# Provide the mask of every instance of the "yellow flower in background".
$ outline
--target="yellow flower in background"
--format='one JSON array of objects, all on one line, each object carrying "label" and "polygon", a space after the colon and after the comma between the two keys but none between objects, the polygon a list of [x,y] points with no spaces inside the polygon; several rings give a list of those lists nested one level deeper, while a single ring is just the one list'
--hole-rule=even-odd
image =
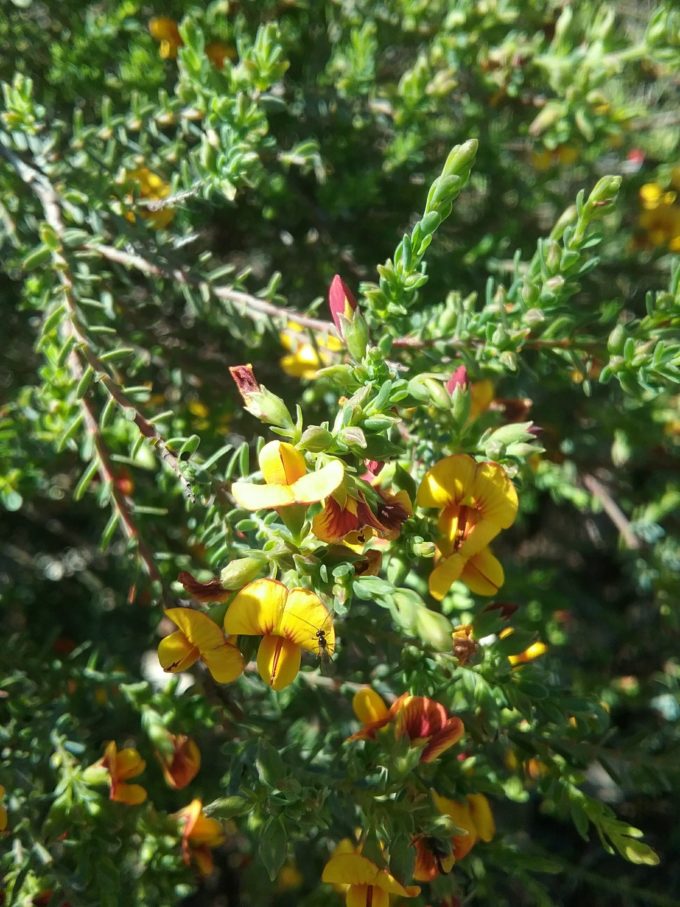
[{"label": "yellow flower in background", "polygon": [[211,850],[224,842],[225,836],[223,829],[219,821],[205,816],[202,809],[202,803],[200,799],[194,799],[191,803],[173,816],[182,826],[182,851],[184,862],[188,864],[194,862],[202,875],[206,876],[211,873],[214,865]]},{"label": "yellow flower in background", "polygon": [[[672,251],[680,251],[680,206],[677,202],[677,193],[672,190],[667,190],[660,184],[656,182],[643,184],[639,191],[639,197],[641,210],[638,221],[639,228],[643,231],[646,244],[653,246],[667,246]],[[671,177],[671,185],[675,186],[675,171],[680,168],[675,168]]]},{"label": "yellow flower in background", "polygon": [[228,45],[220,41],[216,40],[208,43],[205,48],[206,55],[212,64],[218,69],[222,69],[226,59],[233,60],[236,58],[236,52],[233,46]]},{"label": "yellow flower in background", "polygon": [[176,59],[179,48],[183,46],[183,41],[180,35],[177,22],[171,18],[162,16],[152,18],[149,22],[149,31],[151,35],[156,41],[160,42],[159,52],[162,59]]},{"label": "yellow flower in background", "polygon": [[496,830],[492,812],[488,799],[482,794],[470,794],[462,801],[455,801],[433,792],[432,796],[436,806],[440,813],[449,816],[455,825],[464,830],[465,834],[454,835],[452,839],[454,861],[462,860],[472,849],[478,841],[489,843],[494,837]]},{"label": "yellow flower in background", "polygon": [[[144,201],[161,201],[169,197],[171,190],[170,185],[157,174],[144,166],[124,172],[123,182],[128,185],[135,197]],[[159,229],[167,227],[174,217],[175,213],[173,208],[169,206],[153,210],[144,206],[138,206],[134,209],[144,219]],[[131,222],[135,222],[135,213],[128,211],[125,216]],[[133,204],[133,199],[130,195],[129,204]]]},{"label": "yellow flower in background", "polygon": [[115,741],[111,741],[107,744],[104,755],[99,764],[105,768],[109,775],[110,799],[114,801],[136,806],[146,800],[147,792],[141,785],[125,783],[130,779],[145,771],[146,763],[135,748],[124,748],[118,752]]},{"label": "yellow flower in background", "polygon": [[543,148],[538,151],[532,151],[531,156],[531,162],[533,167],[537,170],[543,172],[560,165],[567,166],[574,164],[579,159],[579,150],[573,146],[565,145],[561,145],[554,149]]},{"label": "yellow flower in background", "polygon": [[175,608],[166,610],[165,615],[180,628],[162,640],[158,648],[158,659],[164,671],[175,673],[186,671],[200,659],[204,662],[215,681],[219,683],[230,683],[239,677],[244,668],[243,657],[235,645],[226,638],[220,627],[204,613],[188,608]]},{"label": "yellow flower in background", "polygon": [[502,567],[486,546],[501,530],[513,524],[517,512],[518,500],[514,486],[501,466],[491,462],[477,462],[468,455],[462,454],[445,457],[426,473],[418,491],[417,502],[420,507],[439,509],[437,550],[441,556],[429,579],[430,594],[439,601],[443,598],[454,581],[460,579],[478,594],[494,595],[504,580]]},{"label": "yellow flower in background", "polygon": [[[508,658],[512,666],[526,664],[544,655],[548,650],[548,646],[541,641],[536,641],[529,646],[523,652],[513,655],[509,655]],[[507,628],[500,633],[500,637],[504,638],[512,634],[513,628]]]},{"label": "yellow flower in background", "polygon": [[178,735],[168,734],[170,746],[168,752],[157,751],[157,756],[160,762],[165,781],[171,788],[176,790],[184,788],[196,777],[201,765],[201,755],[198,747],[194,740],[185,735]]},{"label": "yellow flower in background", "polygon": [[319,502],[330,495],[342,483],[344,476],[344,465],[340,460],[334,460],[315,472],[308,473],[303,454],[288,442],[272,441],[264,446],[259,455],[259,465],[265,481],[264,485],[245,482],[235,482],[232,486],[232,494],[238,506],[248,510],[275,509],[296,504],[307,505]]},{"label": "yellow flower in background", "polygon": [[289,323],[287,329],[279,334],[279,338],[282,345],[288,352],[280,361],[281,367],[286,374],[294,378],[312,379],[316,377],[318,370],[331,364],[333,360],[333,354],[343,349],[343,344],[339,339],[331,335],[317,341],[316,346],[309,341],[306,333],[302,333],[302,328],[294,323]]},{"label": "yellow flower in background", "polygon": [[[0,804],[0,832],[6,831],[8,824],[8,815],[7,810],[4,804]],[[5,794],[6,792],[4,786],[0,785],[0,800],[4,799]]]},{"label": "yellow flower in background", "polygon": [[332,655],[335,647],[335,636],[330,612],[313,592],[300,588],[288,589],[280,582],[270,579],[260,579],[246,585],[236,596],[227,609],[224,620],[224,631],[231,635],[262,636],[257,657],[257,665],[261,678],[276,691],[283,689],[293,681],[299,672],[303,650]]},{"label": "yellow flower in background", "polygon": [[322,881],[334,885],[343,885],[348,886],[346,890],[346,907],[389,907],[391,894],[409,898],[417,896],[420,892],[420,886],[404,886],[386,868],[381,868],[367,858],[357,853],[341,853],[333,856],[325,866],[322,875]]}]

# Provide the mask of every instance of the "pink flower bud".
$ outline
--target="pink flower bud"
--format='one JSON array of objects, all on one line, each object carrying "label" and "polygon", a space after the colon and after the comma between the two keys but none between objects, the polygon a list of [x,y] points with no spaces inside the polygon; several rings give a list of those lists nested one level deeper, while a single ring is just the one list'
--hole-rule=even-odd
[{"label": "pink flower bud", "polygon": [[461,386],[465,389],[470,386],[466,367],[461,364],[453,373],[446,384],[446,389],[451,395],[457,387]]},{"label": "pink flower bud", "polygon": [[350,289],[340,276],[336,274],[331,283],[328,294],[328,302],[331,315],[336,328],[340,336],[344,336],[344,332],[342,319],[351,320],[353,312],[357,309],[357,303]]}]

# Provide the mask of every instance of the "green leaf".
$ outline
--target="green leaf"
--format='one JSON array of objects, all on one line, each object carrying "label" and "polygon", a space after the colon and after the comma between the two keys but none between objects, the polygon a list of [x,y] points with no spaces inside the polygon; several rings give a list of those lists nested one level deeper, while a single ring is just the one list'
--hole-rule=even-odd
[{"label": "green leaf", "polygon": [[275,880],[286,858],[287,852],[287,834],[281,819],[277,817],[272,817],[264,825],[260,834],[259,855],[263,862],[271,880]]}]

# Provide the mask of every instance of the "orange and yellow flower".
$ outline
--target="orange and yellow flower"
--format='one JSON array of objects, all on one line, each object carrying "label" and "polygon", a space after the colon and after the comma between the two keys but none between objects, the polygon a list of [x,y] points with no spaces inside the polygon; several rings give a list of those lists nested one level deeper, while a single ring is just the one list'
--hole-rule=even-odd
[{"label": "orange and yellow flower", "polygon": [[[519,653],[507,656],[512,666],[520,665],[529,663],[545,654],[548,650],[548,646],[543,641],[536,641],[528,646],[526,649]],[[499,633],[500,638],[504,638],[510,635],[514,632],[513,628],[506,628]]]},{"label": "orange and yellow flower", "polygon": [[99,763],[109,774],[110,799],[114,801],[134,805],[140,804],[146,800],[147,792],[141,785],[125,783],[131,778],[133,778],[145,771],[146,763],[135,748],[124,748],[118,752],[115,741],[111,741],[106,746],[104,755]]},{"label": "orange and yellow flower", "polygon": [[214,680],[220,683],[229,683],[237,679],[243,671],[244,667],[243,657],[237,647],[227,639],[218,625],[204,613],[188,608],[174,608],[166,610],[165,615],[180,628],[162,640],[158,648],[158,659],[164,671],[175,673],[186,671],[200,659],[204,662]]},{"label": "orange and yellow flower", "polygon": [[202,875],[207,876],[213,871],[213,859],[211,850],[224,842],[225,836],[223,829],[219,821],[205,816],[202,809],[202,803],[200,799],[194,799],[191,803],[174,815],[182,827],[182,851],[184,862],[188,865],[193,861]]},{"label": "orange and yellow flower", "polygon": [[484,794],[470,794],[462,801],[455,801],[433,792],[433,798],[436,806],[440,813],[449,817],[457,827],[463,830],[463,834],[457,834],[452,837],[452,852],[454,863],[462,860],[472,849],[478,841],[489,843],[495,835],[495,823],[489,802]]},{"label": "orange and yellow flower", "polygon": [[236,596],[227,609],[224,620],[225,632],[231,635],[253,635],[262,637],[257,656],[257,667],[262,679],[277,692],[293,682],[299,671],[303,650],[332,656],[335,646],[335,634],[330,613],[317,596],[309,590],[300,588],[288,589],[282,583],[272,579],[260,579],[246,585]]},{"label": "orange and yellow flower", "polygon": [[438,601],[443,598],[454,581],[461,579],[474,593],[486,595],[494,595],[505,580],[502,566],[486,546],[500,531],[513,523],[517,512],[518,502],[514,486],[501,466],[492,462],[477,462],[470,456],[462,454],[445,457],[426,473],[418,491],[417,502],[420,507],[439,509],[440,513],[438,522],[439,536],[437,543],[440,560],[430,576],[429,585],[430,592]]},{"label": "orange and yellow flower", "polygon": [[287,442],[273,441],[263,447],[258,458],[261,471],[265,481],[264,485],[245,482],[235,482],[232,487],[232,494],[238,506],[251,511],[262,509],[277,509],[297,504],[306,505],[318,502],[331,495],[344,479],[344,466],[342,462],[334,459],[317,471],[308,473],[303,453]]},{"label": "orange and yellow flower", "polygon": [[348,739],[375,739],[377,732],[388,725],[392,725],[396,739],[406,736],[413,746],[422,746],[420,761],[424,763],[432,762],[461,739],[464,733],[464,723],[456,716],[451,716],[443,705],[427,697],[413,696],[407,693],[403,694],[388,708],[378,693],[370,687],[364,687],[356,693],[353,699],[353,710],[364,726]]},{"label": "orange and yellow flower", "polygon": [[170,735],[168,751],[164,752],[157,751],[157,755],[160,762],[164,778],[167,784],[175,790],[185,788],[196,776],[201,766],[201,755],[198,747],[194,740],[185,735]]},{"label": "orange and yellow flower", "polygon": [[366,857],[356,853],[340,853],[333,856],[325,866],[322,875],[322,881],[330,884],[346,886],[346,907],[389,907],[391,894],[403,897],[416,897],[420,892],[419,886],[404,886],[385,868],[381,868]]},{"label": "orange and yellow flower", "polygon": [[161,44],[159,50],[162,59],[175,59],[179,50],[183,45],[183,41],[180,35],[177,22],[169,17],[162,16],[152,18],[149,22],[149,31],[152,37]]},{"label": "orange and yellow flower", "polygon": [[375,534],[384,539],[396,539],[399,535],[403,522],[411,516],[413,511],[409,495],[404,491],[400,491],[393,495],[376,488],[378,499],[374,509],[368,504],[366,496],[360,489],[353,489],[351,493],[344,483],[325,500],[322,511],[313,518],[312,530],[318,539],[329,543],[340,542],[350,546],[362,545]]}]

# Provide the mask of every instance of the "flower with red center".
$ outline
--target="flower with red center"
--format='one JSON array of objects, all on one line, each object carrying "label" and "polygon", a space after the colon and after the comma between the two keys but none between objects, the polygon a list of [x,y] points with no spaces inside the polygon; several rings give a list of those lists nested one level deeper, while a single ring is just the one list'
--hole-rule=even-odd
[{"label": "flower with red center", "polygon": [[225,839],[225,834],[219,821],[205,816],[202,809],[202,803],[200,799],[195,799],[172,817],[180,822],[182,829],[182,852],[184,861],[188,866],[193,860],[202,875],[206,876],[210,874],[213,868],[213,861],[211,849],[223,843]]},{"label": "flower with red center", "polygon": [[381,868],[366,857],[356,853],[341,853],[333,856],[325,866],[322,875],[322,881],[330,884],[346,886],[346,907],[389,907],[391,894],[403,897],[416,897],[420,892],[419,886],[404,886],[385,868]]},{"label": "flower with red center", "polygon": [[500,465],[492,462],[477,462],[470,456],[464,454],[445,457],[426,473],[418,491],[417,502],[421,507],[436,508],[440,511],[438,523],[439,535],[437,547],[441,557],[429,580],[430,593],[440,601],[455,580],[460,579],[478,594],[493,595],[504,581],[503,568],[486,546],[500,531],[513,523],[517,512],[518,502],[514,486]]},{"label": "flower with red center", "polygon": [[163,752],[157,751],[157,756],[159,760],[166,783],[173,789],[181,789],[187,786],[195,777],[200,769],[201,757],[197,744],[192,739],[185,735],[178,735],[168,734],[168,749]]},{"label": "flower with red center", "polygon": [[427,697],[413,696],[407,693],[402,695],[388,708],[378,693],[369,687],[364,687],[356,693],[353,699],[353,709],[364,727],[348,739],[375,739],[377,731],[388,725],[392,725],[396,739],[406,736],[413,746],[422,746],[420,761],[424,763],[432,762],[461,739],[464,733],[464,726],[462,720],[456,716],[450,716],[443,705]]},{"label": "flower with red center", "polygon": [[136,749],[132,748],[124,748],[118,752],[115,741],[111,741],[106,746],[104,755],[98,764],[107,770],[109,777],[110,799],[114,801],[134,805],[144,802],[147,796],[146,790],[140,785],[125,783],[131,778],[135,777],[144,771],[146,764]]},{"label": "flower with red center", "polygon": [[330,656],[334,652],[335,638],[331,615],[318,597],[310,590],[299,588],[289,590],[282,583],[272,579],[260,579],[246,585],[236,596],[227,609],[224,620],[225,632],[231,635],[253,635],[262,637],[257,656],[258,671],[263,680],[276,691],[283,689],[293,681],[300,669],[302,650]]},{"label": "flower with red center", "polygon": [[334,459],[317,471],[308,474],[303,454],[288,442],[272,441],[263,447],[258,458],[261,471],[265,481],[264,485],[245,482],[235,482],[232,487],[232,494],[238,506],[251,511],[262,509],[278,509],[297,504],[306,505],[319,502],[334,492],[344,479],[344,466],[342,462]]},{"label": "flower with red center", "polygon": [[330,496],[324,502],[322,511],[313,518],[312,530],[318,539],[329,543],[340,542],[350,546],[362,545],[375,534],[382,538],[392,540],[398,537],[403,523],[413,514],[411,502],[406,491],[399,491],[394,495],[376,488],[378,499],[373,508],[367,502],[366,494],[358,489],[351,491],[343,484]]},{"label": "flower with red center", "polygon": [[188,608],[174,608],[166,610],[165,615],[180,628],[162,640],[158,648],[158,659],[164,671],[175,673],[186,671],[200,659],[204,662],[214,680],[220,683],[229,683],[237,679],[243,671],[244,665],[242,655],[236,646],[226,638],[219,626],[204,613]]}]

